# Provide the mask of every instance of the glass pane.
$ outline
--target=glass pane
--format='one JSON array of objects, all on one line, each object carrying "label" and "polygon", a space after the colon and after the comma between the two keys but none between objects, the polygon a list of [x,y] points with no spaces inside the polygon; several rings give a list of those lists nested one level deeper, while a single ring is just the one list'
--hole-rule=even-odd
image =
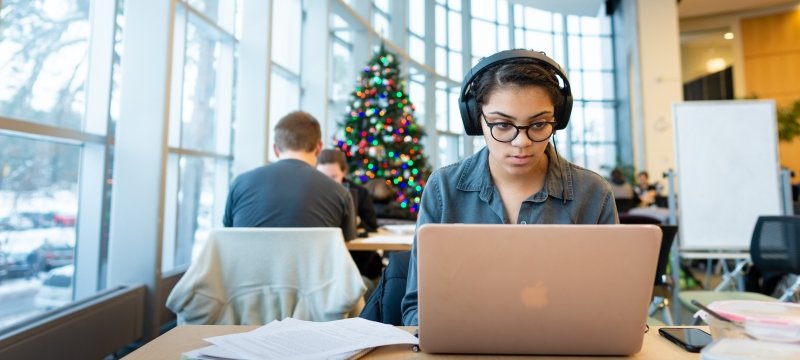
[{"label": "glass pane", "polygon": [[461,0],[449,0],[448,3],[448,5],[450,9],[458,11],[461,10]]},{"label": "glass pane", "polygon": [[616,150],[613,143],[607,143],[603,144],[585,144],[585,148],[583,150],[585,154],[586,163],[579,165],[602,175],[604,172],[608,172],[607,167],[612,164],[616,164]]},{"label": "glass pane", "polygon": [[508,12],[509,6],[507,1],[505,0],[498,0],[497,3],[497,20],[500,25],[508,24]]},{"label": "glass pane", "polygon": [[214,187],[215,171],[215,159],[192,156],[179,156],[179,178],[177,200],[177,211],[174,262],[175,267],[187,264],[199,252],[207,237],[208,230],[218,224],[213,224],[215,201],[225,201],[215,199]]},{"label": "glass pane", "polygon": [[351,66],[352,54],[348,48],[338,42],[334,41],[332,48],[333,55],[332,60],[332,71],[331,75],[332,83],[332,87],[331,98],[335,101],[345,100],[348,99],[350,94],[353,90],[354,83]]},{"label": "glass pane", "polygon": [[409,29],[411,32],[421,36],[425,36],[425,0],[412,0],[409,4]]},{"label": "glass pane", "polygon": [[481,1],[471,1],[471,13],[473,18],[478,19],[482,19],[494,22],[497,16],[495,6],[495,0],[485,0]]},{"label": "glass pane", "polygon": [[383,37],[386,38],[390,37],[390,28],[389,21],[386,17],[379,13],[375,13],[373,17],[373,26],[376,32]]},{"label": "glass pane", "polygon": [[580,30],[583,35],[598,35],[602,32],[600,28],[601,24],[598,18],[592,17],[588,17],[582,16],[580,18],[581,26]]},{"label": "glass pane", "polygon": [[438,140],[438,160],[439,166],[445,166],[454,163],[458,161],[458,153],[459,145],[457,136],[440,134]]},{"label": "glass pane", "polygon": [[440,47],[436,47],[436,64],[435,69],[438,74],[447,74],[447,53],[444,48]]},{"label": "glass pane", "polygon": [[514,13],[514,17],[515,27],[524,27],[525,25],[524,17],[526,9],[526,8],[521,5],[515,4],[513,13]]},{"label": "glass pane", "polygon": [[437,87],[436,94],[436,129],[442,131],[446,131],[448,124],[447,104],[448,98],[446,91]]},{"label": "glass pane", "polygon": [[461,53],[453,52],[449,52],[449,78],[459,81],[463,80],[464,74],[462,70],[463,67],[462,62],[462,57]]},{"label": "glass pane", "polygon": [[526,44],[528,49],[532,49],[538,51],[544,51],[549,57],[553,52],[553,37],[551,34],[542,32],[534,31],[528,31],[526,34]]},{"label": "glass pane", "polygon": [[0,2],[2,19],[0,23],[0,87],[0,115],[13,118],[78,130],[82,128],[85,103],[85,85],[88,63],[89,11],[89,0],[51,0],[44,7],[42,3],[28,1]]},{"label": "glass pane", "polygon": [[482,136],[472,136],[470,137],[472,140],[474,153],[479,151],[484,147],[486,146],[485,138]]},{"label": "glass pane", "polygon": [[591,102],[586,104],[585,109],[585,116],[584,121],[586,129],[586,136],[585,138],[587,142],[613,142],[616,138],[614,111],[610,103],[605,103]]},{"label": "glass pane", "polygon": [[272,51],[272,60],[292,72],[299,73],[300,69],[301,24],[302,18],[300,0],[285,0],[273,2]]},{"label": "glass pane", "polygon": [[601,69],[606,70],[613,71],[614,67],[613,60],[613,49],[612,42],[611,38],[602,37],[599,38],[600,44],[600,52],[601,50],[600,58],[602,59],[601,64]]},{"label": "glass pane", "polygon": [[[300,87],[298,80],[289,79],[276,71],[272,72],[270,91],[270,118],[269,133],[272,134],[272,130],[277,122],[288,113],[299,109]],[[277,161],[277,158],[272,151],[269,151],[269,161]],[[269,149],[272,149],[274,142],[274,138],[270,136],[269,143]]]},{"label": "glass pane", "polygon": [[449,111],[448,115],[449,121],[449,131],[455,133],[463,133],[463,124],[461,120],[458,100],[460,88],[451,88],[449,92],[449,101],[448,99]]},{"label": "glass pane", "polygon": [[530,7],[526,7],[525,12],[525,28],[530,29],[545,31],[551,31],[553,27],[552,22],[552,17],[550,12],[545,11]]},{"label": "glass pane", "polygon": [[568,37],[569,69],[574,70],[582,68],[581,64],[582,60],[581,55],[582,51],[580,37],[572,35]]},{"label": "glass pane", "polygon": [[411,34],[409,37],[409,52],[411,57],[415,60],[421,63],[425,64],[425,42],[420,38]]},{"label": "glass pane", "polygon": [[563,25],[564,17],[562,14],[554,13],[553,16],[553,32],[557,33],[558,34],[563,34],[564,32]]},{"label": "glass pane", "polygon": [[461,17],[459,13],[450,11],[449,13],[448,26],[448,47],[453,50],[460,51],[462,47],[462,28]]},{"label": "glass pane", "polygon": [[425,108],[426,104],[425,99],[426,96],[424,83],[413,81],[409,83],[408,96],[415,109],[414,114],[415,122],[424,126],[425,122]]},{"label": "glass pane", "polygon": [[436,20],[437,18],[440,21],[435,21],[435,25],[436,27],[435,31],[436,45],[442,46],[446,45],[447,34],[446,13],[445,8],[437,5],[435,11]]},{"label": "glass pane", "polygon": [[567,32],[570,34],[579,34],[581,33],[581,29],[580,27],[581,23],[580,21],[580,17],[575,15],[567,15]]},{"label": "glass pane", "polygon": [[597,71],[588,71],[583,73],[583,92],[581,98],[589,100],[610,100],[614,98],[613,87],[613,78],[611,74]]},{"label": "glass pane", "polygon": [[[582,101],[575,101],[573,105],[573,109],[571,115],[569,125],[569,132],[570,136],[569,142],[576,143],[581,143],[585,141],[585,124],[584,107],[585,103]],[[566,133],[564,130],[562,133]]]},{"label": "glass pane", "polygon": [[[180,147],[188,149],[211,151],[215,151],[216,147],[217,85],[217,73],[220,48],[219,44],[213,36],[207,32],[210,28],[203,26],[197,27],[195,21],[190,21],[187,26],[186,37],[186,48],[184,70],[181,110],[181,136]],[[190,13],[190,19],[194,18]]]},{"label": "glass pane", "polygon": [[569,71],[568,77],[569,79],[574,100],[575,99],[584,99],[583,73],[579,71]]},{"label": "glass pane", "polygon": [[517,48],[528,48],[526,44],[525,37],[525,32],[520,28],[515,28],[515,42],[514,47]]},{"label": "glass pane", "polygon": [[497,51],[496,44],[496,28],[495,24],[480,20],[472,20],[472,47],[473,55],[484,57],[491,55]]},{"label": "glass pane", "polygon": [[32,316],[49,309],[67,304],[73,300],[71,281],[75,254],[78,201],[78,176],[80,169],[81,148],[77,145],[71,145],[0,134],[0,218],[0,257],[5,273],[0,284],[0,293],[7,294],[0,307],[0,329],[19,323]]},{"label": "glass pane", "polygon": [[510,49],[509,44],[510,40],[509,31],[509,27],[506,25],[500,25],[498,28],[498,50],[503,50]]},{"label": "glass pane", "polygon": [[582,45],[581,49],[582,55],[582,68],[588,70],[600,70],[602,67],[603,56],[600,42],[598,37],[585,37],[585,36],[581,38]]},{"label": "glass pane", "polygon": [[333,14],[332,16],[333,28],[334,30],[332,35],[347,43],[352,43],[351,31],[349,29],[349,23],[348,23],[338,15]]},{"label": "glass pane", "polygon": [[389,1],[387,0],[374,0],[374,3],[377,8],[384,12],[389,12]]},{"label": "glass pane", "polygon": [[232,17],[236,16],[234,11],[230,10],[239,9],[240,1],[234,0],[187,0],[187,2],[190,6],[206,16],[206,17],[231,33],[234,33]]}]

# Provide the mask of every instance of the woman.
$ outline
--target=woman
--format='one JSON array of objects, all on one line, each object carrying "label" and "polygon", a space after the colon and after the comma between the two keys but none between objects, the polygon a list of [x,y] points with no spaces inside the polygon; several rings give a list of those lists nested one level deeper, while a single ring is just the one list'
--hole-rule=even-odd
[{"label": "woman", "polygon": [[[546,224],[615,224],[618,219],[611,188],[601,176],[570,163],[558,155],[554,146],[548,141],[556,131],[566,127],[572,106],[572,98],[568,81],[563,71],[556,62],[539,52],[523,50],[507,50],[484,59],[468,72],[462,84],[460,103],[461,117],[468,135],[483,135],[487,146],[477,153],[457,163],[439,169],[429,176],[422,198],[417,227],[427,223]],[[406,292],[402,302],[403,319],[404,325],[417,325],[416,238],[411,255]]]}]

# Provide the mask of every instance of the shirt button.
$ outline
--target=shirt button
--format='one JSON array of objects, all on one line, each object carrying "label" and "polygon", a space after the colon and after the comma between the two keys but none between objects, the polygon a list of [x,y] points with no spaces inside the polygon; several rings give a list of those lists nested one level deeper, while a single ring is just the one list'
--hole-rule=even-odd
[{"label": "shirt button", "polygon": [[527,222],[523,220],[519,222],[521,223],[519,224],[527,224]]}]

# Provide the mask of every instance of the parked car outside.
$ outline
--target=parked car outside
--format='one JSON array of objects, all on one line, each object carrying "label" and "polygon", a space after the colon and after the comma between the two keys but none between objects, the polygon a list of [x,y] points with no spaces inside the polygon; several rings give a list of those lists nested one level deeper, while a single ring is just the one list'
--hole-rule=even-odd
[{"label": "parked car outside", "polygon": [[37,275],[38,271],[38,264],[31,264],[28,259],[29,255],[28,253],[12,253],[7,255],[7,259],[6,269],[8,278],[17,278],[22,277],[29,278]]},{"label": "parked car outside", "polygon": [[73,298],[73,285],[74,265],[68,265],[51,270],[47,273],[40,289],[34,299],[34,303],[37,308],[50,309],[62,306],[71,302]]},{"label": "parked car outside", "polygon": [[[30,254],[30,256],[34,258],[38,257],[39,264],[40,264],[39,268],[47,271],[59,267],[72,264],[74,257],[74,247],[67,244],[55,244],[45,241],[39,248],[34,250],[35,254]],[[33,263],[36,261],[29,261]]]}]

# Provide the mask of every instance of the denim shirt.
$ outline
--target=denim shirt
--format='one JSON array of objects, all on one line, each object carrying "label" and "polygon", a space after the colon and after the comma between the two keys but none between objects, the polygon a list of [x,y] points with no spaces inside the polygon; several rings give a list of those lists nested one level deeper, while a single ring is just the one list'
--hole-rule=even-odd
[{"label": "denim shirt", "polygon": [[[598,174],[570,163],[558,155],[549,143],[545,153],[550,159],[544,185],[541,190],[528,198],[521,204],[518,219],[508,219],[499,193],[491,179],[488,161],[489,151],[486,147],[477,153],[461,161],[436,170],[429,177],[424,190],[417,222],[417,229],[425,223],[538,224],[614,224],[619,222],[615,203],[610,185]],[[410,262],[405,295],[401,304],[404,325],[418,325],[417,302],[418,296],[416,242],[415,235]]]}]

